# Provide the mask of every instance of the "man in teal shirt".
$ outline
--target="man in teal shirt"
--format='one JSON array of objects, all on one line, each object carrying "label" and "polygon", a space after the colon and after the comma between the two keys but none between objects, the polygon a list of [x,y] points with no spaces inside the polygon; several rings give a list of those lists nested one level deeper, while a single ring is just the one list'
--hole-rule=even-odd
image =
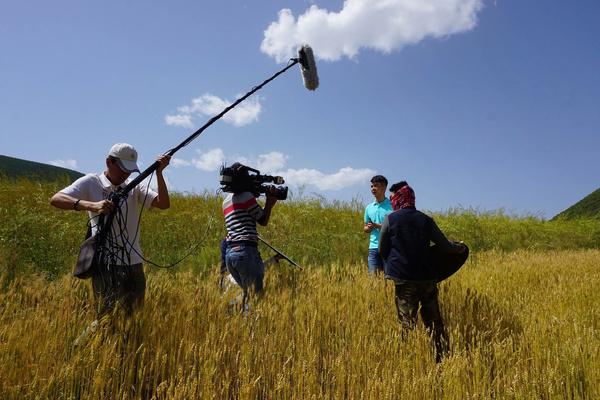
[{"label": "man in teal shirt", "polygon": [[364,232],[370,233],[370,238],[368,262],[369,272],[371,276],[380,272],[384,272],[385,266],[384,261],[380,255],[378,249],[381,226],[385,215],[393,211],[390,201],[385,194],[388,182],[384,176],[380,175],[376,175],[371,180],[371,192],[375,198],[374,202],[370,204],[365,208],[364,219]]}]

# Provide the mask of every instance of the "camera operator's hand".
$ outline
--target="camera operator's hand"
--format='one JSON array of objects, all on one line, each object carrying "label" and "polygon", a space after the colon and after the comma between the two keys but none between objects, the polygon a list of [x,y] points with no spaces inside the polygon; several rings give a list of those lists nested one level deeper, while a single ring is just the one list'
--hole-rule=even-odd
[{"label": "camera operator's hand", "polygon": [[265,191],[266,199],[264,210],[265,216],[266,216],[265,220],[261,223],[259,223],[263,226],[267,226],[268,223],[270,219],[271,213],[271,211],[273,207],[277,201],[277,199],[275,195],[277,193],[277,189],[274,185],[270,185],[268,189],[268,190]]},{"label": "camera operator's hand", "polygon": [[265,190],[266,199],[266,203],[269,204],[269,202],[271,202],[273,206],[277,201],[277,197],[276,196],[278,192],[276,186],[272,185],[271,184],[266,192]]}]

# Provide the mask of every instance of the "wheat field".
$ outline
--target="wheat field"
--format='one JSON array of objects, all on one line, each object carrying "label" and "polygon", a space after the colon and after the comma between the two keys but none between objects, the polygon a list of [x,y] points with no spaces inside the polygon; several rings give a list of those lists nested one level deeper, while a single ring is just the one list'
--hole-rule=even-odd
[{"label": "wheat field", "polygon": [[472,255],[460,272],[440,284],[440,303],[450,342],[450,354],[436,365],[430,341],[422,326],[404,336],[400,332],[393,301],[393,286],[381,278],[369,279],[365,264],[305,265],[302,271],[284,262],[278,267],[267,270],[264,297],[252,305],[248,316],[227,309],[229,300],[237,294],[235,287],[223,294],[217,273],[203,277],[188,271],[173,273],[147,268],[148,286],[144,311],[134,318],[124,319],[117,314],[106,320],[78,347],[73,342],[95,317],[89,281],[80,281],[67,275],[53,281],[34,275],[11,280],[0,294],[0,397],[4,399],[285,399],[592,399],[600,397],[600,327],[598,315],[600,300],[600,250],[530,251],[505,252],[492,250]]}]

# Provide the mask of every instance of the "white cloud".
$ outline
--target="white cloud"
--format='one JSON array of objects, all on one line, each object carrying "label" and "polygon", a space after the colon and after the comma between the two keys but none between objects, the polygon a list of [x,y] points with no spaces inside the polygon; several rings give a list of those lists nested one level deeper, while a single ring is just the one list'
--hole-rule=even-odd
[{"label": "white cloud", "polygon": [[229,164],[233,164],[234,162],[238,162],[244,165],[254,168],[253,164],[257,163],[248,158],[248,157],[237,154],[235,156],[231,157],[227,157],[229,161],[230,160]]},{"label": "white cloud", "polygon": [[[179,114],[175,115],[166,115],[165,120],[168,125],[172,125],[190,128],[194,127],[193,119],[197,118],[217,116],[234,103],[208,93],[191,100],[191,105],[178,107]],[[259,98],[255,96],[251,96],[244,101],[240,103],[223,115],[222,120],[237,127],[240,127],[251,123],[257,121],[262,110]]]},{"label": "white cloud", "polygon": [[273,151],[267,154],[260,155],[256,164],[258,166],[255,168],[259,170],[263,173],[272,173],[284,167],[286,162],[289,158],[289,156],[282,153],[275,151]]},{"label": "white cloud", "polygon": [[77,168],[77,164],[76,160],[72,159],[67,159],[69,160],[54,160],[49,162],[50,165],[71,169],[75,169]]},{"label": "white cloud", "polygon": [[181,167],[185,167],[193,165],[189,162],[185,160],[177,158],[172,158],[170,164],[174,166],[176,168]]},{"label": "white cloud", "polygon": [[315,169],[291,169],[283,170],[290,155],[275,151],[257,156],[249,156],[235,155],[227,158],[219,147],[206,152],[196,150],[201,156],[196,159],[192,159],[191,163],[183,160],[175,159],[171,161],[176,167],[192,165],[201,170],[211,172],[219,169],[227,159],[228,165],[238,162],[251,168],[258,170],[261,174],[265,174],[284,177],[285,185],[298,187],[302,185],[314,185],[320,190],[338,190],[357,185],[365,185],[377,171],[365,168],[354,168],[348,167],[339,169],[339,171],[328,175]]},{"label": "white cloud", "polygon": [[199,150],[196,151],[201,154],[199,159],[192,159],[192,164],[198,169],[206,171],[214,171],[220,168],[223,163],[225,159],[224,153],[221,149],[217,148],[204,153]]},{"label": "white cloud", "polygon": [[191,121],[192,116],[188,114],[180,114],[176,115],[168,115],[165,117],[165,121],[167,125],[180,126],[178,127],[190,128],[190,129],[194,127],[192,120]]},{"label": "white cloud", "polygon": [[298,186],[305,184],[313,185],[322,190],[337,190],[356,185],[362,185],[370,179],[377,171],[369,169],[356,169],[348,167],[342,168],[337,172],[332,174],[325,174],[314,169],[298,169],[300,170],[289,169],[286,171],[277,174],[283,176],[287,184]]},{"label": "white cloud", "polygon": [[279,13],[277,22],[272,22],[264,32],[264,38],[261,44],[261,51],[282,63],[296,56],[295,50],[298,44],[307,43],[311,45],[316,58],[332,61],[338,60],[344,56],[354,58],[361,49],[372,49],[386,53],[400,49],[409,44],[414,44],[428,37],[439,38],[473,29],[477,22],[477,14],[483,7],[483,0],[345,0],[341,12],[331,12],[313,5],[296,20],[290,9],[282,9]]}]

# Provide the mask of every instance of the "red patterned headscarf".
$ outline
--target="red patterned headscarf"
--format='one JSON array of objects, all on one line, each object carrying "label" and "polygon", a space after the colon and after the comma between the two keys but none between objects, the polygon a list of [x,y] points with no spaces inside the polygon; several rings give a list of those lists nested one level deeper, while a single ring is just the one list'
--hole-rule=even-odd
[{"label": "red patterned headscarf", "polygon": [[405,185],[394,193],[390,199],[393,209],[396,210],[407,208],[415,208],[415,195],[413,189],[409,185]]}]

